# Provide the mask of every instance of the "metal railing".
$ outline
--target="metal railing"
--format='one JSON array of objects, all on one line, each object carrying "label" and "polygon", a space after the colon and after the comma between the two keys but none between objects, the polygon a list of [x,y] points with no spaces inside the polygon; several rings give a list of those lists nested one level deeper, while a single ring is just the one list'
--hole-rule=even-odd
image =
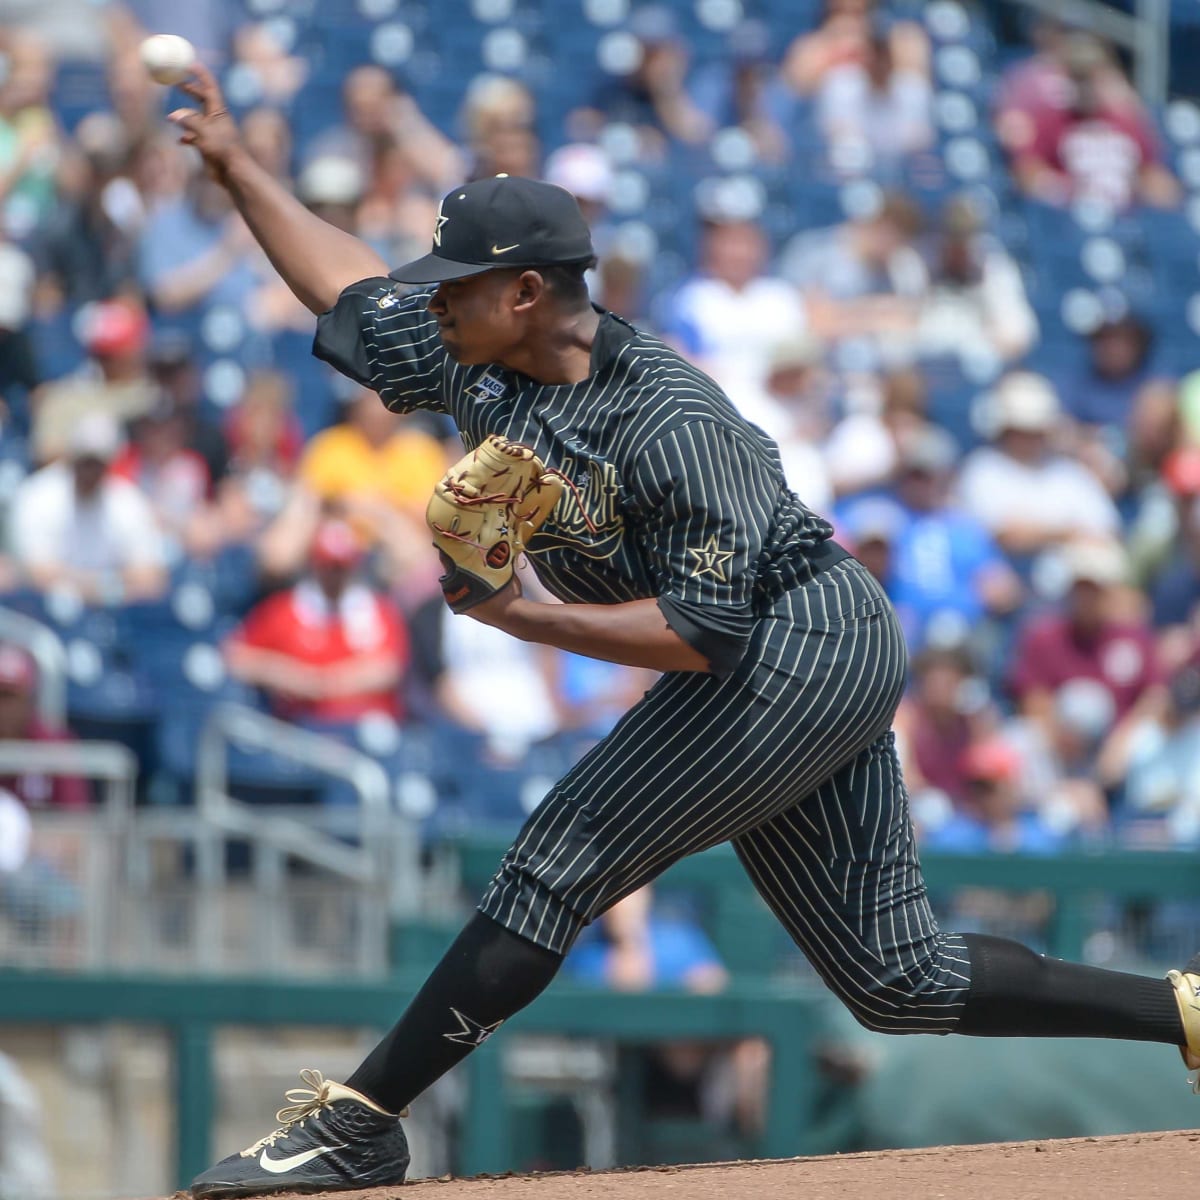
[{"label": "metal railing", "polygon": [[1133,59],[1134,81],[1138,91],[1149,103],[1162,104],[1167,98],[1169,76],[1170,0],[1136,0],[1134,14],[1129,14],[1098,0],[1012,0],[1014,2],[1067,25],[1087,29],[1129,51]]},{"label": "metal railing", "polygon": [[[331,739],[294,728],[252,710],[231,706],[219,709],[201,736],[195,807],[135,807],[138,767],[135,755],[122,744],[95,742],[53,743],[13,741],[0,743],[0,777],[77,776],[94,782],[100,803],[95,811],[71,812],[40,808],[32,813],[36,880],[24,880],[21,900],[0,885],[0,952],[27,966],[90,967],[200,971],[255,970],[291,974],[382,973],[388,968],[391,925],[416,915],[426,905],[416,828],[392,805],[392,782],[376,761]],[[257,808],[231,796],[227,754],[231,744],[274,753],[350,786],[354,804]]]},{"label": "metal railing", "polygon": [[[80,777],[100,784],[100,808],[98,813],[51,812],[38,814],[38,829],[43,837],[48,833],[72,841],[78,866],[71,884],[79,888],[80,900],[66,936],[56,924],[47,939],[68,936],[72,945],[78,945],[81,965],[94,968],[110,966],[115,956],[119,912],[122,899],[121,850],[132,813],[138,770],[137,758],[122,744],[102,742],[54,743],[0,740],[0,777],[7,778],[36,774],[53,777]],[[65,948],[46,939],[42,944],[31,948],[32,961],[36,963],[40,954],[59,965]]]},{"label": "metal railing", "polygon": [[[421,903],[420,852],[415,827],[392,806],[390,780],[380,764],[366,755],[328,737],[302,729],[238,704],[218,705],[202,732],[197,763],[195,848],[198,895],[198,941],[200,965],[213,970],[220,967],[225,909],[220,894],[227,882],[225,847],[232,838],[248,842],[256,905],[254,934],[260,963],[267,970],[279,965],[276,951],[288,860],[300,861],[354,885],[355,929],[360,967],[379,973],[386,968],[390,922],[417,913]],[[268,752],[348,785],[355,795],[355,805],[315,812],[310,808],[258,807],[235,799],[230,791],[229,752],[232,746],[251,751]]]},{"label": "metal railing", "polygon": [[8,608],[0,607],[0,641],[20,646],[28,652],[36,663],[38,676],[36,699],[37,712],[42,721],[55,728],[64,728],[66,719],[67,663],[65,647],[56,633],[48,626],[24,614]]}]

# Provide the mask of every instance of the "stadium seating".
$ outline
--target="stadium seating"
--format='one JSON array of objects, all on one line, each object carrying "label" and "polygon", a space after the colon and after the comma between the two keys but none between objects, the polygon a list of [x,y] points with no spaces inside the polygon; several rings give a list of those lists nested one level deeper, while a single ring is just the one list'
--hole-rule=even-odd
[{"label": "stadium seating", "polygon": [[[1052,208],[1017,197],[990,119],[998,74],[1028,49],[1008,13],[996,2],[967,8],[951,0],[900,0],[884,6],[887,16],[919,20],[932,41],[936,143],[881,183],[901,185],[933,219],[949,197],[967,191],[1022,270],[1042,332],[1027,364],[1059,378],[1080,368],[1089,326],[1105,308],[1127,306],[1153,320],[1158,339],[1157,367],[1177,374],[1194,368],[1200,314],[1200,113],[1191,102],[1175,103],[1161,114],[1163,145],[1190,193],[1182,211],[1119,215]],[[341,85],[351,67],[374,61],[393,71],[437,127],[458,138],[462,95],[472,77],[488,69],[525,79],[538,101],[537,131],[546,154],[568,139],[565,113],[592,100],[606,82],[616,38],[628,37],[630,4],[616,0],[245,0],[240,20],[267,20],[282,45],[307,61],[307,81],[287,110],[298,163],[316,136],[340,121]],[[70,719],[82,733],[113,735],[135,747],[147,771],[159,773],[185,798],[204,721],[219,702],[256,703],[257,697],[225,677],[218,648],[221,638],[255,599],[256,575],[251,548],[233,545],[210,560],[178,563],[168,599],[157,605],[93,611],[21,592],[3,601],[50,624],[68,647]],[[793,156],[786,165],[762,163],[735,138],[697,147],[671,147],[660,162],[618,152],[612,217],[651,246],[646,287],[651,296],[667,293],[694,267],[698,245],[697,199],[717,181],[757,197],[762,223],[776,250],[799,231],[834,225],[853,208],[858,175],[834,169],[809,103],[772,84],[766,104],[786,130]],[[391,745],[351,725],[322,731],[365,750],[387,767],[432,836],[467,827],[510,828],[526,816],[544,781],[556,776],[579,748],[547,747],[513,767],[497,762],[483,739],[460,730],[404,731]],[[156,328],[183,331],[197,350],[207,413],[222,420],[253,369],[274,366],[290,375],[299,425],[309,438],[336,418],[331,370],[310,357],[310,334],[291,330],[265,336],[239,311],[220,305],[155,319]],[[763,22],[775,57],[822,16],[820,0],[675,0],[670,4],[697,71],[726,64],[731,31],[743,17]],[[980,439],[971,411],[983,381],[949,360],[926,363],[931,416],[967,451]],[[262,796],[302,793],[336,805],[345,794],[274,756],[234,750],[230,770],[238,784]],[[61,63],[51,99],[66,130],[109,102],[104,64]],[[41,375],[53,380],[84,362],[69,308],[33,319],[30,331]],[[10,396],[8,422],[0,439],[0,507],[29,465],[27,405]],[[1183,64],[1200,34],[1197,6],[1174,0],[1172,58]],[[235,71],[229,77],[231,106],[240,113],[258,102],[254,87]]]}]

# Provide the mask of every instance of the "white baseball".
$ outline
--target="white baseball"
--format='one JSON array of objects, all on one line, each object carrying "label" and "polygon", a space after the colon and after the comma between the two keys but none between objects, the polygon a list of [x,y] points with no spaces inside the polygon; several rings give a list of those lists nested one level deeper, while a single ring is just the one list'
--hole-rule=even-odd
[{"label": "white baseball", "polygon": [[190,70],[196,60],[196,53],[192,44],[181,36],[169,34],[156,34],[146,38],[140,43],[139,52],[142,63],[153,80],[164,85],[176,85],[188,78]]}]

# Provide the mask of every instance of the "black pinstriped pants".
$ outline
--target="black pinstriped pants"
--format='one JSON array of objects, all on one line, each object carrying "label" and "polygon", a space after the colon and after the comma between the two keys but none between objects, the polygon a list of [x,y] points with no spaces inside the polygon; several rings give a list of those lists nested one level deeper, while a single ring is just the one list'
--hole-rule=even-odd
[{"label": "black pinstriped pants", "polygon": [[875,579],[854,559],[845,559],[780,598],[759,622],[746,656],[729,680],[691,673],[669,673],[552,790],[526,823],[480,903],[481,912],[543,948],[565,954],[584,925],[684,856],[730,840],[756,887],[821,976],[864,1025],[891,1032],[949,1032],[958,1020],[969,986],[969,960],[962,938],[940,933],[928,904],[890,725],[904,685],[907,653],[895,614]]}]

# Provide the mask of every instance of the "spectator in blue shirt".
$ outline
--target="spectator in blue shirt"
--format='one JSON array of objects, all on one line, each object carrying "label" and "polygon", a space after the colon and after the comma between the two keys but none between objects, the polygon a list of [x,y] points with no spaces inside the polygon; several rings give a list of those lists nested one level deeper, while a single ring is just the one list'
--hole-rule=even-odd
[{"label": "spectator in blue shirt", "polygon": [[835,534],[845,544],[884,587],[890,597],[893,593],[894,580],[893,569],[895,546],[907,519],[905,513],[892,499],[876,494],[870,494],[855,499],[837,510],[835,517]]},{"label": "spectator in blue shirt", "polygon": [[269,269],[241,217],[234,213],[226,192],[198,169],[191,179],[184,195],[162,206],[151,217],[142,232],[138,250],[140,280],[157,310],[168,313],[194,311],[207,304],[227,304],[244,310],[256,290],[262,273]]},{"label": "spectator in blue shirt", "polygon": [[894,496],[900,514],[892,541],[887,586],[912,647],[919,648],[932,635],[939,641],[962,639],[985,617],[1010,613],[1021,602],[1022,590],[1019,579],[984,526],[970,514],[948,503],[948,485],[958,452],[952,440],[941,430],[929,426],[902,445]]},{"label": "spectator in blue shirt", "polygon": [[567,960],[568,969],[579,981],[626,991],[637,991],[661,988],[679,988],[700,993],[722,991],[729,978],[712,943],[697,923],[655,907],[650,887],[635,892],[613,908],[585,933]]},{"label": "spectator in blue shirt", "polygon": [[1150,361],[1154,346],[1154,333],[1148,324],[1134,314],[1127,314],[1103,322],[1089,337],[1087,363],[1062,381],[1059,391],[1066,411],[1084,426],[1105,428],[1123,436],[1137,397],[1153,377]]},{"label": "spectator in blue shirt", "polygon": [[1011,613],[1020,603],[1023,589],[1016,574],[985,527],[969,513],[948,503],[948,486],[958,450],[943,431],[930,427],[902,448],[896,495],[909,517],[897,541],[893,563],[894,601],[919,645],[934,620],[957,619],[966,631],[984,617]]},{"label": "spectator in blue shirt", "polygon": [[1195,659],[1175,672],[1168,682],[1166,704],[1132,730],[1125,751],[1127,773],[1124,798],[1124,838],[1142,844],[1196,846],[1200,841],[1200,665]]},{"label": "spectator in blue shirt", "polygon": [[[565,969],[577,981],[627,993],[668,988],[709,995],[723,990],[729,982],[728,973],[711,941],[696,921],[655,904],[651,888],[645,886],[622,900],[585,931],[566,960]],[[645,1048],[639,1053],[643,1111],[651,1117],[702,1118],[718,1126],[737,1126],[743,1133],[762,1130],[768,1053],[761,1039],[744,1039],[731,1045],[701,1041],[671,1039]]]}]

